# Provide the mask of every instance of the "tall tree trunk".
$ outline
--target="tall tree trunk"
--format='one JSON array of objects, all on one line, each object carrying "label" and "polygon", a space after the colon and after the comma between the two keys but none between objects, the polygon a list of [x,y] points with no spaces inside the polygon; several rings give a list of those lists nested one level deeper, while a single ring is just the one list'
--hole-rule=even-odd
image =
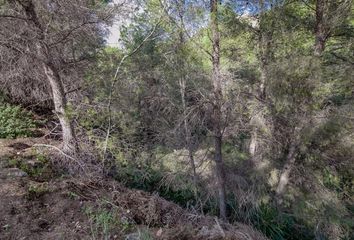
[{"label": "tall tree trunk", "polygon": [[51,87],[53,97],[53,101],[56,113],[59,119],[62,128],[63,142],[62,148],[64,153],[72,155],[78,153],[78,148],[77,141],[72,124],[68,115],[66,111],[67,105],[67,100],[65,94],[64,88],[58,71],[55,66],[53,62],[53,58],[48,47],[45,42],[46,38],[46,30],[42,25],[39,19],[36,11],[35,6],[32,0],[26,1],[22,1],[16,0],[22,6],[25,13],[28,19],[30,19],[33,26],[38,32],[38,37],[36,45],[38,59],[40,59],[46,79]]},{"label": "tall tree trunk", "polygon": [[[263,115],[265,111],[263,103],[260,103],[259,100],[255,100],[255,102],[253,106],[253,113],[250,121],[251,129],[251,137],[249,145],[249,149],[250,159],[252,163],[253,166],[257,169],[259,169],[262,165],[264,153],[264,147],[261,139],[262,133],[265,130],[263,129],[266,125],[266,121]],[[265,92],[264,88],[265,82],[265,78],[263,83],[259,86],[259,91],[257,98],[262,100],[264,96],[265,98]]]},{"label": "tall tree trunk", "polygon": [[220,217],[225,220],[226,218],[226,194],[225,183],[226,185],[225,177],[224,164],[222,156],[222,96],[222,92],[220,72],[220,34],[218,24],[218,0],[211,0],[210,3],[211,9],[210,16],[210,20],[212,36],[212,63],[213,67],[212,72],[212,78],[214,99],[213,106],[213,129],[215,149],[215,154],[214,159],[216,167],[216,173],[218,186],[219,204]]},{"label": "tall tree trunk", "polygon": [[259,31],[258,42],[259,52],[258,57],[260,61],[260,83],[258,95],[263,100],[265,99],[266,95],[267,69],[269,61],[270,53],[270,46],[272,38],[271,34],[268,29],[265,29],[270,26],[265,26],[264,23],[265,14],[266,8],[265,10],[264,0],[260,0],[259,2],[261,11],[258,26],[259,24]]},{"label": "tall tree trunk", "polygon": [[[293,137],[291,140],[288,153],[285,164],[282,170],[276,190],[276,199],[278,204],[282,203],[282,198],[287,186],[289,182],[291,172],[295,165],[296,159],[296,150],[298,146],[300,137],[300,131],[301,127],[296,127],[294,131]],[[325,48],[326,42],[329,36],[329,31],[325,25],[325,6],[326,0],[316,0],[316,12],[315,35],[314,56],[321,56]]]},{"label": "tall tree trunk", "polygon": [[[180,67],[181,76],[180,77],[179,83],[183,115],[183,123],[185,134],[185,146],[188,151],[188,155],[189,161],[193,176],[193,181],[195,196],[197,193],[197,177],[196,168],[192,143],[190,127],[188,123],[187,116],[186,93],[186,79],[185,66],[183,58],[179,55],[178,58],[178,63]],[[181,54],[185,43],[184,32],[184,16],[185,0],[177,1],[177,6],[179,15],[179,19],[181,26],[179,29],[179,42],[178,46],[177,53]]]},{"label": "tall tree trunk", "polygon": [[317,56],[321,56],[325,48],[326,43],[328,36],[328,32],[326,29],[324,22],[325,0],[317,0],[316,3],[316,15],[315,32],[315,36],[314,55]]},{"label": "tall tree trunk", "polygon": [[262,143],[260,138],[261,134],[259,134],[266,125],[266,121],[263,115],[265,111],[265,107],[264,104],[259,102],[261,100],[265,100],[266,96],[266,91],[267,67],[266,62],[268,57],[262,54],[261,58],[260,71],[260,84],[258,87],[256,94],[258,99],[256,101],[254,105],[253,114],[251,118],[251,138],[249,146],[249,153],[251,157],[252,164],[258,169],[262,164],[262,159],[264,154],[264,150],[262,147]]},{"label": "tall tree trunk", "polygon": [[252,163],[257,169],[262,165],[262,159],[264,155],[264,149],[262,149],[259,131],[266,125],[265,120],[262,114],[264,111],[265,106],[258,101],[261,100],[265,100],[266,96],[267,74],[271,48],[272,35],[265,27],[262,21],[264,16],[264,12],[265,10],[263,1],[260,1],[260,7],[261,11],[260,18],[258,22],[259,29],[258,42],[258,58],[260,65],[260,72],[259,85],[255,93],[258,99],[255,104],[254,108],[254,114],[251,119],[251,138],[249,146],[249,151],[251,158]]}]

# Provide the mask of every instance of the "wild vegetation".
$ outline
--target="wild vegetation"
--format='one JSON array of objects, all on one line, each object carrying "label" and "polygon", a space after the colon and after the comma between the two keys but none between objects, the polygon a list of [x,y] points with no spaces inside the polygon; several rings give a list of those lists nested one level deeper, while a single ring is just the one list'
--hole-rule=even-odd
[{"label": "wild vegetation", "polygon": [[[268,238],[277,240],[288,239],[353,239],[354,233],[354,17],[354,2],[350,0],[143,0],[128,1],[74,0],[0,0],[0,138],[31,137],[38,124],[45,128],[44,142],[36,142],[32,147],[50,150],[36,157],[36,166],[25,164],[16,157],[7,158],[9,167],[18,168],[40,183],[63,176],[81,178],[89,187],[75,187],[66,194],[73,199],[95,199],[96,203],[84,205],[80,218],[86,217],[91,239],[115,239],[134,229],[133,225],[145,225],[134,233],[126,235],[126,239],[177,239],[242,239],[242,233],[248,232],[252,239],[263,238],[245,225],[251,226]],[[110,194],[113,182],[158,195],[174,204],[158,199],[151,208],[148,193],[135,193],[119,185],[122,196]],[[167,238],[158,228],[169,227],[168,213],[177,223],[188,222],[192,228],[174,233]],[[122,200],[130,210],[129,202],[139,205],[140,199],[148,210],[137,210],[131,222],[115,204]],[[36,199],[50,192],[46,184],[28,187],[27,197]],[[204,231],[203,222],[210,223],[209,216],[218,216],[214,223],[219,235]],[[114,44],[107,42],[111,25],[119,26],[119,35]],[[197,216],[205,215],[194,226],[187,213]]]}]

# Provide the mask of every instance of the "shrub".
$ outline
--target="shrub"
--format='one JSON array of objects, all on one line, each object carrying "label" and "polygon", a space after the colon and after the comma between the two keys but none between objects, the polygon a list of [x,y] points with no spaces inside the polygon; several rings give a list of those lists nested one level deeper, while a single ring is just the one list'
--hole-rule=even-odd
[{"label": "shrub", "polygon": [[27,196],[26,196],[28,200],[34,200],[41,197],[50,192],[49,188],[47,183],[33,183],[29,185],[27,193]]},{"label": "shrub", "polygon": [[253,226],[254,226],[264,234],[271,239],[276,240],[295,240],[299,239],[306,240],[315,239],[312,233],[312,229],[299,219],[298,219],[291,215],[280,211],[275,207],[271,205],[265,204],[261,204],[258,209],[251,218],[251,222]]},{"label": "shrub", "polygon": [[31,136],[32,133],[31,128],[35,128],[35,123],[31,117],[33,116],[28,112],[22,109],[18,106],[14,106],[7,104],[3,104],[5,105],[0,105],[0,138],[7,138],[26,137]]},{"label": "shrub", "polygon": [[21,169],[23,171],[28,174],[31,179],[40,182],[48,181],[52,178],[57,176],[52,167],[51,163],[46,155],[40,154],[35,154],[37,155],[27,157],[23,156],[17,156],[11,157],[7,159],[8,163],[8,167],[12,167]]},{"label": "shrub", "polygon": [[106,210],[104,206],[96,206],[95,208],[91,207],[88,207],[84,208],[84,210],[85,214],[89,217],[92,239],[113,239],[113,236],[118,227],[121,226],[123,230],[125,226],[125,225],[122,224],[118,215],[117,216],[117,212],[107,209]]},{"label": "shrub", "polygon": [[[117,180],[124,183],[128,188],[134,188],[142,190],[153,193],[154,192],[158,192],[161,197],[185,207],[192,203],[195,203],[195,196],[192,187],[187,186],[183,187],[179,187],[171,186],[172,184],[165,181],[164,182],[167,172],[163,172],[163,170],[152,167],[147,166],[143,169],[139,169],[130,165],[125,167],[119,166],[119,172],[113,177]],[[177,182],[174,184],[178,184]]]}]

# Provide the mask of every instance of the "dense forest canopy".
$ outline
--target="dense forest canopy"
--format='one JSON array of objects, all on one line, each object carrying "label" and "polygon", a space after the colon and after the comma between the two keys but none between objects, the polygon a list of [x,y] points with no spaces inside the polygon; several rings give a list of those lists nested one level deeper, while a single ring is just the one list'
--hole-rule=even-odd
[{"label": "dense forest canopy", "polygon": [[[60,126],[62,144],[58,152],[65,169],[72,175],[82,175],[87,173],[86,167],[102,177],[113,178],[131,187],[159,193],[163,197],[200,214],[217,215],[224,221],[250,224],[271,239],[352,239],[354,231],[354,2],[350,0],[168,0],[105,1],[91,0],[0,0],[0,95],[3,103],[17,104],[35,111],[46,109],[52,110]],[[112,23],[120,26],[118,45],[106,45]]]}]

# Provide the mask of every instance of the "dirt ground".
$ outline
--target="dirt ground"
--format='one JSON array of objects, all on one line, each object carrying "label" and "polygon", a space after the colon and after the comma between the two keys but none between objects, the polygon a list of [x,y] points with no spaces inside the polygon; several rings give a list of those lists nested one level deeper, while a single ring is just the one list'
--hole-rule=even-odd
[{"label": "dirt ground", "polygon": [[65,182],[58,181],[48,182],[43,181],[31,176],[26,172],[18,168],[10,165],[12,160],[21,161],[21,164],[35,165],[37,160],[34,158],[35,152],[31,147],[35,144],[52,144],[52,140],[47,140],[43,138],[28,138],[24,139],[9,140],[0,139],[0,239],[90,239],[83,236],[87,235],[88,230],[86,225],[80,225],[81,222],[87,222],[87,218],[81,210],[82,202],[68,198],[66,194],[67,188]]}]

